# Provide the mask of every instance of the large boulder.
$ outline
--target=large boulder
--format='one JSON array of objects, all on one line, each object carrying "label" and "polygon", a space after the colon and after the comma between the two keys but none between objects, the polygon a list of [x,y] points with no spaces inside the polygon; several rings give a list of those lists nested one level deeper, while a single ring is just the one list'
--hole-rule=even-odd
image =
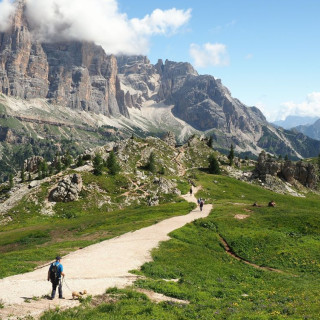
[{"label": "large boulder", "polygon": [[40,163],[42,163],[44,159],[43,157],[39,156],[34,156],[29,158],[24,161],[24,170],[28,172],[36,172],[38,170]]},{"label": "large boulder", "polygon": [[57,202],[69,202],[78,200],[79,196],[79,193],[82,189],[82,179],[80,175],[78,174],[72,174],[74,175],[69,175],[63,178],[58,184],[57,188],[53,189],[50,193],[49,197],[50,201]]}]

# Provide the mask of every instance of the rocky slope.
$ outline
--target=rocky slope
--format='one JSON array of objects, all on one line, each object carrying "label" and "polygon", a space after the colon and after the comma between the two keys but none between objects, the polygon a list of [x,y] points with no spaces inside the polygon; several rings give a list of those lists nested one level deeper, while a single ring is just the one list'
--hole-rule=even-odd
[{"label": "rocky slope", "polygon": [[[256,107],[248,107],[233,97],[227,88],[223,86],[220,80],[208,75],[201,75],[188,63],[180,63],[160,60],[154,65],[144,56],[108,56],[101,47],[89,42],[76,42],[40,43],[36,37],[36,32],[26,18],[26,0],[19,0],[17,4],[17,10],[12,20],[11,28],[0,35],[0,84],[1,102],[5,111],[0,112],[16,119],[28,137],[29,123],[39,123],[52,125],[61,129],[66,127],[82,131],[97,132],[102,125],[114,128],[126,135],[136,134],[146,137],[149,133],[160,135],[169,130],[174,132],[179,141],[184,141],[194,133],[209,135],[213,136],[213,145],[223,151],[229,150],[231,144],[235,144],[236,152],[257,155],[264,149],[275,154],[289,155],[292,159],[318,155],[320,148],[320,143],[300,134],[275,128],[268,123],[262,113]],[[15,140],[10,137],[17,135],[19,140],[23,140],[11,126],[4,127],[0,134],[3,140]],[[37,129],[36,134],[42,137],[47,135]],[[54,133],[51,138],[56,139]]]}]

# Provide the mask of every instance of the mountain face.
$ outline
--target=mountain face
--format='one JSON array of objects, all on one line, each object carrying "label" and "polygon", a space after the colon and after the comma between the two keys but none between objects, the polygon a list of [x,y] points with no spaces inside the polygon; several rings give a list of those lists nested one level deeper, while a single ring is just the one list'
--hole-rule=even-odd
[{"label": "mountain face", "polygon": [[[130,134],[146,135],[151,134],[161,135],[166,131],[173,131],[179,140],[183,141],[192,134],[204,134],[213,136],[213,146],[225,151],[229,150],[231,143],[235,145],[237,153],[246,152],[257,155],[264,149],[276,154],[288,155],[297,158],[313,156],[319,154],[320,142],[290,131],[275,128],[267,122],[262,113],[256,107],[248,107],[233,97],[227,88],[223,86],[220,80],[208,75],[200,75],[190,64],[159,60],[156,64],[152,64],[145,56],[119,56],[107,55],[101,47],[89,42],[70,41],[55,43],[40,43],[36,38],[36,34],[27,20],[25,14],[25,1],[21,0],[17,5],[17,10],[10,29],[0,34],[0,90],[5,96],[0,99],[6,110],[6,114],[19,121],[19,127],[28,133],[29,127],[25,124],[34,121],[51,126],[64,127],[67,121],[69,128],[99,132],[101,126],[107,125]],[[52,135],[42,128],[40,137],[52,139]],[[12,135],[18,135],[14,128],[10,128]],[[13,98],[24,99],[18,102]]]},{"label": "mountain face", "polygon": [[304,125],[298,126],[294,128],[293,129],[304,134],[305,135],[311,138],[318,140],[320,140],[320,120],[319,118],[316,122],[310,125]]},{"label": "mountain face", "polygon": [[287,116],[285,120],[281,120],[275,121],[272,123],[276,126],[279,126],[285,129],[291,129],[298,126],[303,125],[310,125],[312,124],[319,119],[318,117],[314,117],[304,116],[306,117],[298,116]]},{"label": "mountain face", "polygon": [[102,48],[91,43],[73,42],[46,44],[40,43],[33,37],[32,30],[25,16],[26,5],[24,1],[19,1],[17,5],[16,13],[12,20],[12,26],[6,33],[0,33],[0,92],[10,96],[18,97],[22,99],[43,98],[49,99],[50,102],[74,109],[89,111],[106,115],[114,115],[121,114],[125,116],[129,116],[117,75],[117,62],[115,56],[107,56]]}]

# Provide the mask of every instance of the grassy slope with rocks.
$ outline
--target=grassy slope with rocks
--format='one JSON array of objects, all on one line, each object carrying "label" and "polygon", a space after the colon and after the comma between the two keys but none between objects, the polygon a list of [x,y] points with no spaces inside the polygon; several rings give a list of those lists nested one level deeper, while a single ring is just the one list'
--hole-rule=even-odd
[{"label": "grassy slope with rocks", "polygon": [[[58,319],[235,319],[318,319],[320,314],[318,288],[320,284],[320,235],[318,210],[320,197],[315,193],[308,193],[305,198],[298,198],[287,195],[281,195],[223,175],[209,175],[203,170],[207,165],[207,158],[211,151],[204,143],[195,138],[179,149],[171,148],[158,139],[128,139],[115,148],[123,171],[118,175],[110,177],[105,170],[102,176],[95,176],[89,171],[81,172],[85,188],[78,202],[57,204],[53,209],[55,214],[51,217],[40,213],[51,185],[45,182],[31,199],[26,198],[8,213],[13,218],[12,222],[3,227],[0,233],[0,249],[2,253],[0,263],[1,274],[7,275],[26,271],[49,260],[57,253],[65,253],[128,231],[137,229],[173,215],[186,213],[192,208],[189,204],[172,195],[159,194],[153,178],[162,177],[174,182],[185,193],[188,189],[188,179],[203,187],[196,196],[205,198],[207,203],[214,203],[214,210],[208,218],[199,220],[171,233],[172,240],[163,243],[153,253],[154,261],[146,264],[140,270],[132,271],[146,277],[135,283],[135,287],[148,289],[173,297],[189,301],[188,306],[170,302],[153,303],[144,294],[138,293],[132,287],[125,290],[109,289],[104,296],[85,299],[80,307],[66,311],[52,310],[41,317],[45,320]],[[239,261],[227,254],[221,240],[226,240],[233,252],[245,260],[258,265],[276,268],[283,272],[264,271]],[[147,173],[144,167],[151,152],[155,153],[157,170],[164,166],[165,175]],[[146,207],[147,196],[157,193],[160,199],[160,206]],[[271,199],[278,205],[274,208],[266,207]],[[252,208],[253,201],[262,206]],[[234,218],[239,215],[247,217],[241,220]],[[131,196],[131,200],[127,204],[123,200]],[[183,170],[185,177],[177,176]],[[193,167],[201,167],[200,171]]]},{"label": "grassy slope with rocks", "polygon": [[[172,240],[161,244],[160,248],[153,251],[153,261],[142,266],[141,270],[135,272],[147,277],[136,282],[136,287],[149,289],[173,297],[190,301],[189,305],[164,302],[157,304],[153,303],[142,294],[136,292],[132,289],[122,290],[112,289],[102,296],[77,308],[62,312],[54,311],[45,314],[41,319],[102,319],[240,319],[319,319],[320,309],[318,302],[320,297],[318,288],[320,284],[320,239],[319,218],[317,213],[320,197],[313,193],[307,194],[306,198],[297,198],[286,195],[279,195],[265,189],[224,176],[208,175],[200,170],[192,173],[196,183],[204,186],[198,195],[204,197],[207,203],[213,202],[215,208],[208,218],[199,220],[171,233]],[[226,240],[234,253],[242,258],[258,265],[276,268],[283,272],[276,272],[261,270],[237,260],[226,253],[221,238]],[[278,205],[273,208],[266,205],[272,198]],[[248,217],[241,220],[234,218],[240,214]],[[261,207],[252,207],[252,202],[257,202]]]}]

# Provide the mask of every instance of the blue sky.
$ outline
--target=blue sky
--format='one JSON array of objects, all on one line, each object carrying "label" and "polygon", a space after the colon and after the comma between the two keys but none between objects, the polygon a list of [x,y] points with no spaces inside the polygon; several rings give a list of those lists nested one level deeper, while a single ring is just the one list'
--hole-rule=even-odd
[{"label": "blue sky", "polygon": [[271,120],[290,114],[305,115],[310,114],[320,116],[320,43],[319,39],[320,25],[320,0],[219,0],[160,0],[155,1],[145,0],[118,0],[119,10],[127,14],[129,18],[142,18],[157,8],[165,10],[174,7],[178,9],[192,9],[191,18],[176,34],[168,36],[158,35],[151,37],[148,57],[154,64],[159,58],[177,61],[187,61],[194,64],[194,58],[190,56],[190,47],[192,43],[198,45],[199,50],[205,43],[216,44],[221,44],[225,46],[225,60],[222,66],[216,65],[196,67],[200,74],[210,74],[217,78],[221,78],[223,83],[231,90],[232,95],[248,105],[256,105],[262,108],[267,117]]}]

